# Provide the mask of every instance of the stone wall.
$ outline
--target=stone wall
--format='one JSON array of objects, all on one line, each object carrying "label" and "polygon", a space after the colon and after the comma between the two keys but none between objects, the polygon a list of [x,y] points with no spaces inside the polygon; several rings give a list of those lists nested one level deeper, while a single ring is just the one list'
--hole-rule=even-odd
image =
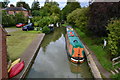
[{"label": "stone wall", "polygon": [[4,31],[0,25],[0,80],[5,79],[7,80],[8,76],[7,69],[7,50],[6,47],[7,49],[6,44],[6,35]]}]

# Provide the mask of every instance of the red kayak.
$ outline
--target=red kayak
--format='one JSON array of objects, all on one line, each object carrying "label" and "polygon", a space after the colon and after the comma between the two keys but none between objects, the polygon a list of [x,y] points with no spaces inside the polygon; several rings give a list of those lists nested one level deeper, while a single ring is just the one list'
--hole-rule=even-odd
[{"label": "red kayak", "polygon": [[15,76],[21,72],[23,70],[24,66],[24,61],[21,62],[17,64],[12,67],[9,73],[9,78],[11,78]]}]

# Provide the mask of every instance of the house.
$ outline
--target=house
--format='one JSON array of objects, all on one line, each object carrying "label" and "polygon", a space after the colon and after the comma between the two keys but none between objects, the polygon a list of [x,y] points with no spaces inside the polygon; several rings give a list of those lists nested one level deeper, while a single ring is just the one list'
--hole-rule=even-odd
[{"label": "house", "polygon": [[11,5],[9,5],[11,6],[4,9],[5,10],[6,10],[8,14],[15,15],[17,13],[23,12],[25,16],[29,16],[29,11],[26,9],[22,7],[15,7]]},{"label": "house", "polygon": [[2,27],[1,26],[0,24],[0,80],[5,79],[3,80],[7,80],[8,76],[7,67],[7,52],[6,39],[6,33]]}]

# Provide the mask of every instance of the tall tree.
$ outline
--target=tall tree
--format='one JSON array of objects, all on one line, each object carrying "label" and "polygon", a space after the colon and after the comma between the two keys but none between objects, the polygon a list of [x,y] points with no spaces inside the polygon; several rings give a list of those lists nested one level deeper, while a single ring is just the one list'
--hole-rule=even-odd
[{"label": "tall tree", "polygon": [[107,36],[107,31],[105,26],[108,24],[110,19],[113,18],[120,18],[120,2],[95,2],[91,4],[90,7],[90,11],[89,15],[90,13],[90,18],[89,22],[88,29],[93,32],[94,35],[99,36]]},{"label": "tall tree", "polygon": [[16,7],[21,7],[21,6],[27,9],[28,10],[30,10],[29,4],[28,4],[24,2],[17,2]]},{"label": "tall tree", "polygon": [[9,0],[4,0],[4,2],[0,2],[0,7],[2,8],[6,8],[10,2]]},{"label": "tall tree", "polygon": [[50,0],[46,0],[45,3],[45,4],[50,2],[48,1]]},{"label": "tall tree", "polygon": [[80,3],[78,2],[71,2],[65,6],[62,10],[62,19],[65,20],[66,20],[67,15],[73,11],[77,8],[81,8]]},{"label": "tall tree", "polygon": [[76,2],[76,0],[67,0],[67,4],[71,3],[72,2]]},{"label": "tall tree", "polygon": [[38,1],[34,1],[32,4],[31,10],[33,11],[34,10],[39,10],[40,8],[40,3]]},{"label": "tall tree", "polygon": [[82,30],[86,30],[86,27],[88,23],[88,15],[87,17],[89,9],[90,8],[78,8],[72,12],[69,14],[68,14],[67,18],[67,22],[70,22],[68,23],[73,24],[73,27],[74,25],[78,27]]}]

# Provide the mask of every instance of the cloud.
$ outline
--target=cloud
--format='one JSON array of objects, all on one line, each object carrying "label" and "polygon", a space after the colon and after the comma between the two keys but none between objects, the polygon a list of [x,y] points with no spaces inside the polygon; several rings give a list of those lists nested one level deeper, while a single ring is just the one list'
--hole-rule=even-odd
[{"label": "cloud", "polygon": [[[67,0],[53,0],[51,1],[55,1],[59,3],[59,7],[62,9],[66,4]],[[10,6],[10,4],[12,4],[16,6],[16,3],[21,0],[15,0],[10,0],[10,2],[8,6]],[[30,8],[34,0],[22,0],[23,1],[24,1],[29,4]],[[47,0],[38,0],[40,2],[40,6],[44,6],[44,2]],[[76,1],[83,2],[88,2],[90,0],[78,0]],[[80,4],[83,6],[86,6],[88,4],[86,3],[82,4],[84,5]],[[52,0],[48,0],[50,1]],[[37,0],[36,0],[36,1],[37,1]]]}]

